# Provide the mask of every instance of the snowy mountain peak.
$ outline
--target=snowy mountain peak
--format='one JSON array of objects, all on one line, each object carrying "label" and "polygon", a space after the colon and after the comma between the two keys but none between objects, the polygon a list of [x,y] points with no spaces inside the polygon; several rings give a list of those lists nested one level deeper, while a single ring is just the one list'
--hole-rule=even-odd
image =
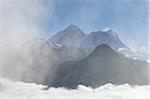
[{"label": "snowy mountain peak", "polygon": [[[106,31],[105,32],[100,30],[95,32],[90,33],[89,36],[92,36],[93,40],[95,38],[101,38],[105,36],[106,40],[111,39],[115,38],[113,39],[119,39],[119,37],[117,33],[110,29]],[[110,37],[112,38],[107,38]]]},{"label": "snowy mountain peak", "polygon": [[104,28],[102,31],[102,32],[111,34],[112,35],[118,37],[118,34],[111,29],[109,28]]},{"label": "snowy mountain peak", "polygon": [[72,24],[65,29],[64,30],[57,33],[49,39],[49,40],[57,43],[70,48],[72,45],[72,47],[76,47],[80,45],[80,43],[82,40],[82,39],[86,37],[86,33],[85,35],[84,33],[80,28],[75,25]]},{"label": "snowy mountain peak", "polygon": [[74,28],[78,28],[78,26],[74,24],[70,24],[68,27],[72,28],[76,27]]},{"label": "snowy mountain peak", "polygon": [[108,33],[114,36],[117,36],[118,38],[118,34],[112,30],[110,29],[105,32]]},{"label": "snowy mountain peak", "polygon": [[101,30],[103,31],[101,32],[106,32],[112,29],[108,28],[105,28]]},{"label": "snowy mountain peak", "polygon": [[[119,49],[117,48],[126,48],[126,45],[124,43],[123,44],[119,38],[117,33],[110,29],[106,29],[108,30],[104,32],[105,31],[96,31],[91,33],[87,35],[77,26],[73,24],[72,24],[63,30],[57,33],[53,36],[50,38],[48,39],[51,41],[61,45],[65,47],[68,51],[64,52],[66,54],[67,52],[69,56],[71,52],[72,54],[70,55],[74,56],[78,56],[77,55],[78,52],[82,52],[82,50],[84,50],[84,54],[89,55],[95,48],[101,44],[104,44],[102,43],[109,45],[112,49],[117,50]],[[73,54],[74,53],[76,54]]]},{"label": "snowy mountain peak", "polygon": [[68,31],[77,32],[82,32],[82,30],[77,26],[73,24],[71,24],[71,25],[67,27],[64,31]]},{"label": "snowy mountain peak", "polygon": [[117,54],[116,53],[111,47],[104,43],[101,44],[95,48],[91,54],[95,55],[96,56],[100,54],[104,54],[104,52],[106,56],[109,56],[111,54],[112,55],[113,53],[113,56]]},{"label": "snowy mountain peak", "polygon": [[110,29],[109,29],[105,32],[111,32],[109,33],[113,32],[114,34],[114,31]]}]

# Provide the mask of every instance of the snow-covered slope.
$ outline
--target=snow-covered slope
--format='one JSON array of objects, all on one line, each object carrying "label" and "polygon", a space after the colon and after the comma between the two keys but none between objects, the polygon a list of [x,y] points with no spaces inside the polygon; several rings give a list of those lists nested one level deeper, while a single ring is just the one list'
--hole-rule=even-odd
[{"label": "snow-covered slope", "polygon": [[43,90],[47,87],[46,86],[34,84],[35,83],[30,83],[16,82],[12,82],[12,81],[0,78],[0,99],[150,99],[150,86],[131,86],[127,84],[123,85],[116,86],[111,84],[107,84],[96,89],[92,89],[92,88],[81,85],[78,86],[78,89],[74,90],[68,90],[64,88],[50,88],[47,90]]},{"label": "snow-covered slope", "polygon": [[75,25],[71,24],[73,25],[71,25],[62,31],[61,31],[57,33],[49,39],[49,41],[54,42],[63,46],[62,50],[61,51],[61,56],[63,56],[63,58],[61,59],[68,60],[77,60],[85,56],[85,55],[81,48],[82,45],[81,44],[82,40],[86,37],[86,33],[85,35],[84,33],[80,28]]},{"label": "snow-covered slope", "polygon": [[110,30],[104,31],[98,31],[90,33],[84,40],[83,42],[84,50],[86,50],[88,54],[94,49],[101,44],[106,44],[110,46],[112,48],[117,51],[119,48],[123,48],[128,49],[126,45],[124,43],[123,44],[119,38],[118,34],[113,31],[109,29]]},{"label": "snow-covered slope", "polygon": [[71,25],[62,31],[59,32],[55,34],[57,35],[52,36],[50,39],[51,41],[56,42],[60,44],[64,45],[68,47],[75,46],[73,47],[78,47],[79,46],[81,41],[86,35],[85,33],[84,35],[84,33],[80,28],[75,25],[71,24],[73,25]]}]

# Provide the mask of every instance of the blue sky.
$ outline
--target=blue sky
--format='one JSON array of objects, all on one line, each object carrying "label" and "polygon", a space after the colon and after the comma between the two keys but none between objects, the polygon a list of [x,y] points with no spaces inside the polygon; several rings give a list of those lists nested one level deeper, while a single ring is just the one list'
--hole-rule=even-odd
[{"label": "blue sky", "polygon": [[[59,31],[62,30],[71,24],[74,24],[80,27],[87,34],[93,31],[102,30],[107,27],[110,28],[115,31],[119,34],[121,40],[125,42],[127,45],[136,50],[141,50],[146,51],[148,44],[148,0],[0,0],[0,14],[0,27],[1,25],[4,31],[0,31],[2,39],[4,39],[4,36],[8,37],[8,36],[16,38],[23,38],[34,35],[33,32],[40,32],[40,35],[45,37],[48,38],[48,37],[53,35]],[[11,32],[12,36],[9,36]]]},{"label": "blue sky", "polygon": [[144,46],[145,47],[148,46],[148,0],[54,0],[53,3],[53,8],[49,8],[47,5],[49,1],[45,1],[47,8],[51,13],[51,9],[53,10],[53,14],[52,16],[54,20],[51,23],[51,19],[46,20],[43,30],[45,30],[45,32],[47,36],[52,35],[57,32],[63,29],[69,25],[72,24],[78,25],[81,29],[87,33],[98,30],[101,30],[108,27],[112,29],[117,32],[120,36],[120,37],[127,45],[131,46],[135,49],[140,48],[142,48],[138,50],[145,50]]}]

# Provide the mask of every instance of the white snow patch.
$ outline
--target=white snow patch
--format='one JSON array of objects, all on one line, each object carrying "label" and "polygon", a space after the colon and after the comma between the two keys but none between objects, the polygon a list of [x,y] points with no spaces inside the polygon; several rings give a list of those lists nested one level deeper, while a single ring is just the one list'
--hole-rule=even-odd
[{"label": "white snow patch", "polygon": [[128,49],[124,48],[120,47],[122,48],[118,48],[118,52],[124,51],[128,51],[126,50]]},{"label": "white snow patch", "polygon": [[150,60],[147,60],[148,63],[150,63]]},{"label": "white snow patch", "polygon": [[55,42],[56,43],[54,43],[57,48],[61,48],[64,47],[60,44]]},{"label": "white snow patch", "polygon": [[137,60],[137,58],[135,57],[131,58],[134,60]]},{"label": "white snow patch", "polygon": [[106,32],[110,30],[111,29],[107,27],[105,28],[104,29],[103,27],[102,32]]}]

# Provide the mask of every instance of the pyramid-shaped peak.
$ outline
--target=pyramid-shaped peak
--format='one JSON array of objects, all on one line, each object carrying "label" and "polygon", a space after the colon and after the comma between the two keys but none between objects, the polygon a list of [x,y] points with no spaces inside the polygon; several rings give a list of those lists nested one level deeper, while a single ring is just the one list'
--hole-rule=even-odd
[{"label": "pyramid-shaped peak", "polygon": [[69,27],[71,28],[75,28],[73,27],[78,28],[78,26],[74,24],[70,24]]},{"label": "pyramid-shaped peak", "polygon": [[97,46],[95,50],[102,49],[113,49],[111,47],[106,44],[102,43],[104,44],[99,44],[101,45]]},{"label": "pyramid-shaped peak", "polygon": [[100,55],[104,56],[102,55],[111,56],[115,56],[113,55],[117,56],[115,55],[119,56],[118,55],[109,45],[105,44],[100,44],[102,45],[97,46],[90,55],[99,56],[99,55],[102,56]]},{"label": "pyramid-shaped peak", "polygon": [[68,26],[65,30],[78,31],[83,31],[76,25],[72,24]]}]

